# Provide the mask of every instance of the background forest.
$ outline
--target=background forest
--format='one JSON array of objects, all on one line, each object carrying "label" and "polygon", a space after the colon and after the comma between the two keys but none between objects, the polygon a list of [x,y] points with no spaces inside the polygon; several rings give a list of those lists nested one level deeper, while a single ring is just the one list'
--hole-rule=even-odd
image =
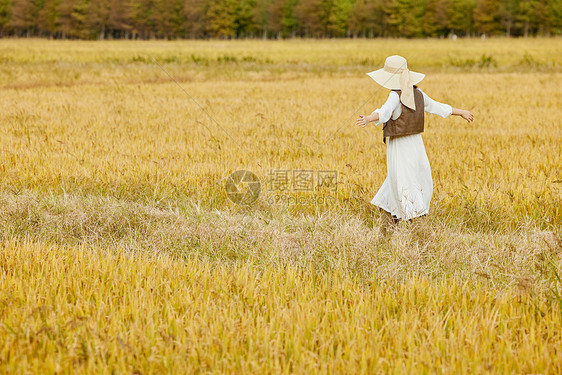
[{"label": "background forest", "polygon": [[562,33],[562,0],[63,0],[0,0],[0,36],[38,37],[83,39],[216,38],[364,37],[436,37],[454,34],[461,36],[490,35],[524,36],[543,35],[556,35]]}]

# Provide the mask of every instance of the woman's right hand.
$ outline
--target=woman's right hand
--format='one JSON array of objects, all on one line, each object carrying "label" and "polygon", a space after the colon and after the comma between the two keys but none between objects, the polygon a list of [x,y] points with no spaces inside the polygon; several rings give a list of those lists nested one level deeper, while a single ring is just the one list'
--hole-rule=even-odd
[{"label": "woman's right hand", "polygon": [[355,124],[361,127],[364,127],[369,123],[372,121],[369,115],[360,115]]}]

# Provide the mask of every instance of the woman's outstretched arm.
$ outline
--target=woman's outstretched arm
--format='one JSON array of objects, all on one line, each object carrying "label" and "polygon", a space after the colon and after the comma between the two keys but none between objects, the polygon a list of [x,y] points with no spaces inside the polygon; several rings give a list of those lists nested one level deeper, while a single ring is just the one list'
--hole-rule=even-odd
[{"label": "woman's outstretched arm", "polygon": [[392,114],[395,109],[400,103],[399,96],[395,91],[391,91],[386,101],[381,108],[375,110],[369,115],[362,115],[356,120],[356,125],[364,127],[371,122],[375,122],[375,125],[379,125],[386,122],[391,118]]},{"label": "woman's outstretched arm", "polygon": [[469,122],[473,121],[474,117],[472,113],[467,110],[458,109],[456,108],[452,108],[452,115],[456,115],[460,116],[468,122]]},{"label": "woman's outstretched arm", "polygon": [[424,99],[424,110],[427,112],[438,115],[444,118],[448,117],[450,115],[456,115],[460,116],[468,122],[472,122],[474,118],[471,112],[465,110],[454,108],[448,104],[441,103],[432,99],[424,92],[420,89],[423,95]]},{"label": "woman's outstretched arm", "polygon": [[375,122],[379,120],[379,116],[378,112],[375,111],[369,115],[360,115],[356,122],[356,125],[363,127],[365,127],[368,123],[373,122]]}]

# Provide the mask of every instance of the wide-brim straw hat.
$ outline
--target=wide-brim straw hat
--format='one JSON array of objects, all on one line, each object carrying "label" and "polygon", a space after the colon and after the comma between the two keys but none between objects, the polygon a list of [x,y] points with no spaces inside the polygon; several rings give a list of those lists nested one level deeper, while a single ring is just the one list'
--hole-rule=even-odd
[{"label": "wide-brim straw hat", "polygon": [[[395,90],[401,90],[400,78],[401,74],[404,70],[408,70],[407,61],[404,57],[398,55],[388,56],[385,62],[384,67],[375,71],[367,73],[372,79],[380,85],[388,89]],[[410,85],[415,85],[424,79],[425,74],[409,71],[410,81]]]}]

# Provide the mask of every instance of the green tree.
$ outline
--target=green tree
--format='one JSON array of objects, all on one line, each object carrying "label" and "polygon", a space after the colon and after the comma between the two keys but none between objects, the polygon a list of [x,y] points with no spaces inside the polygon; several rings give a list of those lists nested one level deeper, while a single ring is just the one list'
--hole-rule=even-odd
[{"label": "green tree", "polygon": [[516,17],[516,9],[517,7],[516,0],[501,0],[499,8],[499,14],[502,26],[505,31],[506,36],[512,36],[512,30],[514,26]]},{"label": "green tree", "polygon": [[6,26],[10,20],[11,14],[11,7],[12,3],[11,0],[0,0],[0,36],[2,36],[6,34],[8,30],[7,30]]},{"label": "green tree", "polygon": [[[264,39],[267,38],[273,16],[268,12],[273,2],[272,0],[256,0],[256,5],[253,14],[253,22],[256,36],[261,35]],[[277,24],[280,24],[280,17]]]},{"label": "green tree", "polygon": [[233,38],[236,34],[236,0],[219,0],[215,1],[211,1],[209,4],[206,16],[207,16],[207,21],[206,28],[210,36],[221,38]]},{"label": "green tree", "polygon": [[426,36],[438,36],[446,34],[448,32],[449,24],[449,16],[447,12],[450,5],[448,0],[426,0],[426,5],[423,20],[423,31]]},{"label": "green tree", "polygon": [[53,36],[57,31],[57,22],[58,14],[57,9],[59,5],[59,0],[45,0],[42,8],[38,14],[37,24],[40,33],[45,33],[49,36]]},{"label": "green tree", "polygon": [[298,3],[298,0],[285,0],[283,8],[283,12],[281,21],[282,25],[282,33],[283,37],[293,36],[293,37],[297,34],[298,23],[297,19],[295,15],[295,9]]},{"label": "green tree", "polygon": [[470,35],[473,30],[473,16],[476,5],[476,0],[451,0],[447,9],[448,19],[448,28],[456,34],[463,35]]},{"label": "green tree", "polygon": [[502,30],[500,11],[500,4],[499,0],[478,0],[477,5],[473,13],[474,21],[474,25],[478,32],[486,34],[499,34]]},{"label": "green tree", "polygon": [[346,36],[349,30],[348,26],[348,22],[352,6],[350,0],[334,0],[330,5],[329,10],[327,30],[328,36]]},{"label": "green tree", "polygon": [[56,9],[57,18],[56,22],[57,26],[56,30],[62,38],[78,38],[85,39],[89,37],[89,30],[86,24],[88,5],[88,0],[66,0],[58,2]]},{"label": "green tree", "polygon": [[151,15],[153,19],[152,26],[153,24],[153,32],[159,37],[170,39],[181,33],[184,26],[185,26],[182,21],[182,16],[184,4],[182,0],[154,0],[153,5],[153,11]]},{"label": "green tree", "polygon": [[423,16],[425,12],[425,0],[392,0],[386,8],[386,11],[390,33],[394,36],[417,37],[423,36]]},{"label": "green tree", "polygon": [[236,14],[235,28],[235,32],[237,37],[243,37],[252,36],[259,32],[261,26],[255,23],[256,17],[257,0],[238,0],[237,6],[235,10]]},{"label": "green tree", "polygon": [[562,33],[562,0],[546,0],[546,14],[541,19],[544,29],[543,33],[548,34],[558,34],[558,35]]}]

